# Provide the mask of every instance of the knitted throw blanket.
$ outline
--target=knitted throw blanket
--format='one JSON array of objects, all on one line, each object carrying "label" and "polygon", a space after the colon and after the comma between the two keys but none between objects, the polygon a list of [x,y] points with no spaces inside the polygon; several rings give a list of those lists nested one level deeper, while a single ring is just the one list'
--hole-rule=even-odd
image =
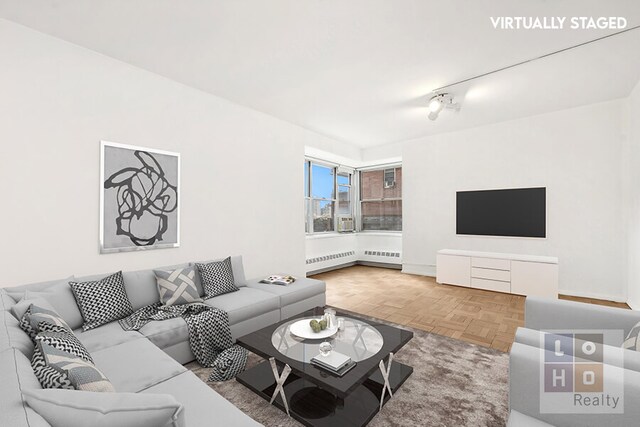
[{"label": "knitted throw blanket", "polygon": [[153,319],[158,321],[180,317],[184,319],[188,327],[190,347],[197,360],[202,366],[214,368],[208,381],[225,381],[233,378],[245,368],[248,352],[242,347],[233,344],[227,312],[201,303],[195,303],[172,306],[164,306],[159,303],[154,303],[138,310],[129,316],[119,321],[122,328],[127,331],[138,330]]}]

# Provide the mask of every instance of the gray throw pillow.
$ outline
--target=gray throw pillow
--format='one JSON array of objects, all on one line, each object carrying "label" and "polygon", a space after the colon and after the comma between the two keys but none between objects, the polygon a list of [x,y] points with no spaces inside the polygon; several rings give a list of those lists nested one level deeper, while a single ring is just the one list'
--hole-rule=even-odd
[{"label": "gray throw pillow", "polygon": [[54,427],[110,427],[114,426],[123,427],[185,427],[183,406],[172,396],[165,394],[135,393],[93,393],[80,391],[58,390],[23,390],[24,397],[28,405]]},{"label": "gray throw pillow", "polygon": [[202,301],[195,283],[196,272],[193,267],[186,267],[173,270],[153,270],[156,277],[158,290],[160,298],[160,302],[164,305],[168,306],[186,304]]},{"label": "gray throw pillow", "polygon": [[206,297],[209,298],[228,293],[238,291],[239,289],[235,284],[230,256],[222,261],[214,261],[206,264],[196,263],[196,266],[200,275],[202,284]]},{"label": "gray throw pillow", "polygon": [[71,288],[85,323],[82,326],[83,332],[114,321],[119,320],[133,313],[132,307],[125,290],[122,272],[117,272],[99,280],[84,282],[68,282]]}]

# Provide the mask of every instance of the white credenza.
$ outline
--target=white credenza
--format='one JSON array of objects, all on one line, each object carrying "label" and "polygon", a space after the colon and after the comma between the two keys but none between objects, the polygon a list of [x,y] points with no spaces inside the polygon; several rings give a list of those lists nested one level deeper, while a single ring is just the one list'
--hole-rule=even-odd
[{"label": "white credenza", "polygon": [[436,281],[440,283],[522,295],[557,298],[558,290],[558,259],[554,257],[469,251],[445,249],[438,251],[436,264],[437,274]]}]

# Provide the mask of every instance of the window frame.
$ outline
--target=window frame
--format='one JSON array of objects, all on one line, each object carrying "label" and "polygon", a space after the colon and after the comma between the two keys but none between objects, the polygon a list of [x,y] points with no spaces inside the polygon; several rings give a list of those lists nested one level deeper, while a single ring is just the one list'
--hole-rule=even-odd
[{"label": "window frame", "polygon": [[[306,212],[305,219],[305,230],[307,235],[320,235],[332,233],[337,233],[338,217],[337,211],[338,207],[338,186],[337,179],[340,165],[329,162],[316,159],[305,158],[305,167],[308,172],[308,181],[304,199]],[[329,198],[313,197],[313,165],[319,166],[332,169],[333,173],[333,198]],[[313,204],[315,200],[322,201],[327,201],[333,203],[332,218],[333,229],[325,231],[314,231]],[[353,208],[353,192],[350,191],[350,215],[354,217]],[[353,183],[353,172],[349,176],[349,181]],[[344,184],[339,185],[344,186]]]}]

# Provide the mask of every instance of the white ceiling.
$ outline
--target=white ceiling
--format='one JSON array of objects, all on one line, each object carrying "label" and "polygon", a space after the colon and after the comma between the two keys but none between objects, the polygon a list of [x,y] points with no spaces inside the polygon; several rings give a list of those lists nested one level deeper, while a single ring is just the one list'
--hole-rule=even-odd
[{"label": "white ceiling", "polygon": [[310,0],[134,0],[0,0],[0,16],[288,121],[360,147],[373,146],[627,96],[640,77],[640,29],[451,88],[463,107],[459,113],[445,112],[435,123],[427,119],[425,106],[431,89],[609,34],[614,31],[593,30],[533,31],[502,31],[493,29],[490,16],[625,16],[631,26],[640,24],[640,2],[636,0]]}]

